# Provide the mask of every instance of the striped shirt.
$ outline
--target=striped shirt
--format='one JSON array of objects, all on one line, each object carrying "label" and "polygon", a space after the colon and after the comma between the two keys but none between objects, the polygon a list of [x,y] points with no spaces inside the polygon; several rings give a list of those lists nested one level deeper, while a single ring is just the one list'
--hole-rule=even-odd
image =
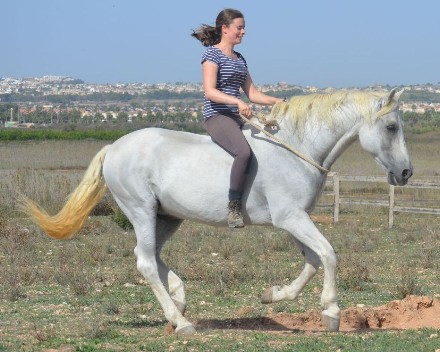
[{"label": "striped shirt", "polygon": [[[207,48],[202,57],[202,64],[206,61],[212,62],[218,65],[217,81],[216,86],[217,89],[226,94],[236,97],[240,97],[240,88],[245,81],[248,73],[247,64],[243,56],[239,53],[234,51],[237,56],[237,59],[233,59],[223,54],[221,50],[213,46]],[[214,102],[208,99],[205,94],[204,101],[204,109],[203,116],[206,119],[218,113],[227,114],[238,114],[238,109],[237,105],[230,105]]]}]

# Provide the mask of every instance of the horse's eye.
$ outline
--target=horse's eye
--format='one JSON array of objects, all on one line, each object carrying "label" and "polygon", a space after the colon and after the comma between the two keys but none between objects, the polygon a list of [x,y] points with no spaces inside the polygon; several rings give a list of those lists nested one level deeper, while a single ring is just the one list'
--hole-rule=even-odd
[{"label": "horse's eye", "polygon": [[397,126],[394,124],[389,124],[391,125],[387,125],[386,128],[388,132],[395,133],[397,130]]}]

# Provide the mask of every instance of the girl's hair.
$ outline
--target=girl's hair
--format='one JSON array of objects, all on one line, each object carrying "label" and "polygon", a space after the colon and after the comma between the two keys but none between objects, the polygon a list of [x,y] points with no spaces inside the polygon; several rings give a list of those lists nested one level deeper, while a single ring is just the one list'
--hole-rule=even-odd
[{"label": "girl's hair", "polygon": [[215,27],[209,25],[203,24],[190,35],[195,38],[201,42],[205,47],[210,46],[217,44],[221,41],[221,30],[223,25],[229,26],[235,18],[244,18],[243,14],[239,11],[234,9],[224,9],[217,15]]}]

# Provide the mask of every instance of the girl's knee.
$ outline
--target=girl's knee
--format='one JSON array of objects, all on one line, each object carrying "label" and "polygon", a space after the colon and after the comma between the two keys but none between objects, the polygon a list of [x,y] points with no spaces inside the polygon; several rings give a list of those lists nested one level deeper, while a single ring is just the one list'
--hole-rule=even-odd
[{"label": "girl's knee", "polygon": [[242,148],[241,148],[237,156],[238,157],[243,160],[249,160],[252,154],[252,152],[249,146],[247,146]]}]

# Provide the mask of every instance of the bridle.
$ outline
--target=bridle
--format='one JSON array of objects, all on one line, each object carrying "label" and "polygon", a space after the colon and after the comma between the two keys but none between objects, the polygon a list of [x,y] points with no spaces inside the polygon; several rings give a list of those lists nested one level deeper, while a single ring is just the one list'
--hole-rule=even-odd
[{"label": "bridle", "polygon": [[272,139],[286,148],[294,154],[305,161],[312,165],[318,169],[323,173],[327,173],[330,171],[329,170],[323,167],[316,162],[312,159],[305,155],[294,149],[278,138],[272,134],[268,132],[256,124],[252,122],[247,118],[240,114],[240,117],[248,124],[254,127]]}]

